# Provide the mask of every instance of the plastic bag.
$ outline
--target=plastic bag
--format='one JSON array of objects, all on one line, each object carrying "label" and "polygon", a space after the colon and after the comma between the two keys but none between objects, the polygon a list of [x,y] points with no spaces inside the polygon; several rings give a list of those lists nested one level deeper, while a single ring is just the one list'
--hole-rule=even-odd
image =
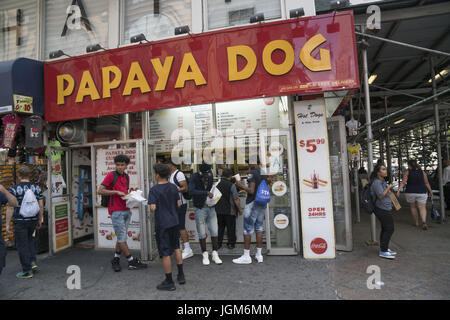
[{"label": "plastic bag", "polygon": [[433,221],[439,221],[440,219],[440,214],[436,207],[435,207],[433,203],[431,209],[431,217]]},{"label": "plastic bag", "polygon": [[40,207],[34,193],[31,189],[28,189],[25,193],[20,209],[19,214],[23,217],[27,218],[34,217],[39,213],[40,209]]},{"label": "plastic bag", "polygon": [[218,188],[217,187],[218,183],[219,185],[220,179],[216,184],[215,183],[210,191],[213,195],[213,197],[211,198],[207,197],[206,201],[206,205],[209,207],[212,207],[216,205],[220,200],[222,196],[222,194]]},{"label": "plastic bag", "polygon": [[141,190],[131,191],[128,195],[122,197],[123,200],[126,200],[126,205],[128,208],[132,208],[139,207],[140,204],[148,201],[144,198]]}]

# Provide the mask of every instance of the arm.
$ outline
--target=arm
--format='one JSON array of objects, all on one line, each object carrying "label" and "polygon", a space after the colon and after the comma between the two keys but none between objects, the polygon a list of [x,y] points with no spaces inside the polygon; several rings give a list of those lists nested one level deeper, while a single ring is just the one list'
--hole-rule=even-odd
[{"label": "arm", "polygon": [[3,193],[8,201],[8,206],[13,207],[19,207],[18,202],[15,196],[12,195],[9,191],[5,189],[3,185],[0,184],[0,192]]},{"label": "arm", "polygon": [[100,195],[111,196],[113,195],[126,196],[126,194],[120,191],[114,190],[108,190],[104,185],[100,185],[100,186],[97,192]]},{"label": "arm", "polygon": [[178,208],[180,208],[182,204],[181,200],[178,200],[177,203]]},{"label": "arm", "polygon": [[39,213],[39,217],[38,224],[36,229],[39,230],[41,227],[44,221],[44,202],[42,199],[38,201],[40,209]]},{"label": "arm", "polygon": [[13,216],[14,208],[10,206],[8,206],[6,210],[6,232],[11,234],[12,233],[10,228],[10,224],[12,216]]},{"label": "arm", "polygon": [[400,192],[407,183],[408,177],[408,170],[406,170],[403,175],[402,180],[403,181],[399,184],[397,193],[397,197],[400,197]]},{"label": "arm", "polygon": [[190,178],[189,187],[189,191],[190,195],[194,196],[197,195],[208,195],[209,193],[209,191],[201,190],[196,189],[195,185],[196,181],[198,178],[198,176],[194,176],[191,180]]},{"label": "arm", "polygon": [[249,187],[244,186],[240,181],[236,181],[236,185],[240,188],[247,192],[248,193],[253,195],[255,191],[255,182],[251,182],[249,183]]},{"label": "arm", "polygon": [[238,196],[237,190],[235,185],[232,185],[231,187],[231,191],[233,199],[234,202],[237,208],[239,215],[242,215],[242,209],[240,203],[239,194]]},{"label": "arm", "polygon": [[432,197],[433,193],[431,187],[429,183],[429,181],[425,172],[423,172],[425,184],[427,188],[429,193],[429,197]]},{"label": "arm", "polygon": [[383,191],[384,192],[380,194],[376,192],[378,199],[380,199],[380,200],[384,198],[388,195],[390,191],[393,187],[392,183],[391,185],[387,186],[389,187],[387,188]]}]

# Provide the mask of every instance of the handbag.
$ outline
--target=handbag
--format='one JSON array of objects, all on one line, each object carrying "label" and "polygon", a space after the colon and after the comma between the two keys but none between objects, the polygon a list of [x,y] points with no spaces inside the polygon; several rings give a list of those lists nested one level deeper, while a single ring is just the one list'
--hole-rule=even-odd
[{"label": "handbag", "polygon": [[439,221],[440,219],[440,214],[438,210],[434,205],[435,204],[432,204],[431,211],[431,217],[433,221]]},{"label": "handbag", "polygon": [[255,198],[255,202],[260,205],[265,205],[270,202],[270,192],[265,180],[262,180],[258,187]]},{"label": "handbag", "polygon": [[213,207],[214,206],[218,203],[222,196],[222,194],[218,188],[217,187],[218,183],[220,183],[220,179],[219,181],[215,183],[212,187],[210,191],[213,195],[213,198],[207,197],[206,201],[206,205],[209,207]]}]

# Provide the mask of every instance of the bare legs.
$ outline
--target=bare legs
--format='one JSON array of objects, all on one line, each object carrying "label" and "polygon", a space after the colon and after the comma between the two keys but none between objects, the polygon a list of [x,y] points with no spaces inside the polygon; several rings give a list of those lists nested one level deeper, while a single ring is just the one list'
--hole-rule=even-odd
[{"label": "bare legs", "polygon": [[420,212],[420,217],[423,225],[426,225],[427,212],[426,208],[426,204],[417,202],[413,203],[410,203],[410,208],[414,223],[414,224],[417,228],[419,225],[419,214]]},{"label": "bare legs", "polygon": [[122,242],[124,243],[116,243],[116,245],[115,249],[117,253],[123,253],[125,257],[129,257],[130,256],[130,252],[126,242]]},{"label": "bare legs", "polygon": [[418,211],[416,205],[416,203],[410,203],[410,209],[413,219],[414,224],[417,228],[419,226],[418,219]]}]

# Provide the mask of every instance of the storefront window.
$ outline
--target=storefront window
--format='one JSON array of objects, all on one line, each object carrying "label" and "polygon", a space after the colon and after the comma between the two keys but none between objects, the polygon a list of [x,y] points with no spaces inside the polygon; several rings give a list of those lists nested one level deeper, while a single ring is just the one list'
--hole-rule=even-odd
[{"label": "storefront window", "polygon": [[158,0],[151,1],[143,0],[127,0],[123,2],[124,19],[123,28],[121,35],[121,43],[124,44],[130,43],[130,38],[134,35],[143,33],[149,41],[174,37],[174,29],[179,26],[188,25],[192,30],[192,17],[191,0],[166,0],[162,1]]},{"label": "storefront window", "polygon": [[87,46],[93,44],[99,44],[104,48],[108,49],[108,0],[84,1],[78,3],[82,5],[71,5],[71,1],[45,0],[45,43],[44,58],[48,59],[50,51],[62,50],[67,54],[71,56],[85,54]]},{"label": "storefront window", "polygon": [[37,23],[38,1],[34,0],[2,0],[0,3],[0,61],[12,60],[21,57],[36,59],[36,49],[37,39],[36,35]]},{"label": "storefront window", "polygon": [[281,18],[281,2],[278,0],[249,0],[231,1],[227,2],[222,0],[210,0],[207,2],[208,8],[208,27],[210,30],[220,28],[235,26],[249,23],[249,18],[256,13],[264,13],[265,20],[268,20]]}]

